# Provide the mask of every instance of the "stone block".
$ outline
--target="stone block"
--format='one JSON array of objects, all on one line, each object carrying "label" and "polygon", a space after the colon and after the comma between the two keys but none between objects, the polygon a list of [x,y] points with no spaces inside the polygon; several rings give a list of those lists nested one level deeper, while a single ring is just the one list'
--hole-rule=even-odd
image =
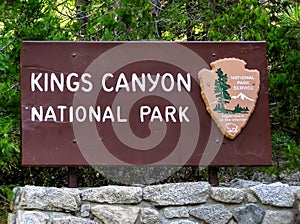
[{"label": "stone block", "polygon": [[83,224],[98,224],[98,223],[91,220],[77,217],[71,216],[66,216],[64,217],[59,218],[55,218],[52,220],[52,224],[80,224],[78,223]]},{"label": "stone block", "polygon": [[191,209],[189,213],[193,216],[199,219],[204,221],[205,223],[212,224],[227,224],[232,217],[232,213],[228,210],[226,209],[224,205],[220,204],[215,204],[213,205],[201,205],[195,208]]},{"label": "stone block", "polygon": [[281,210],[279,211],[267,210],[264,217],[262,224],[294,224],[294,216],[292,212],[293,211],[285,211]]},{"label": "stone block", "polygon": [[148,208],[141,208],[140,217],[140,224],[159,224],[161,223],[159,213],[156,209]]},{"label": "stone block", "polygon": [[128,206],[114,205],[97,205],[92,207],[91,208],[91,213],[94,215],[101,221],[105,224],[134,224],[136,221],[140,210],[141,209],[135,206],[131,206],[127,205]]},{"label": "stone block", "polygon": [[42,212],[38,211],[27,211],[19,210],[17,213],[16,220],[16,224],[47,224],[49,220],[49,216],[46,214]]},{"label": "stone block", "polygon": [[254,196],[253,192],[246,192],[245,198],[245,202],[250,203],[256,203],[257,201],[256,197]]},{"label": "stone block", "polygon": [[72,189],[66,188],[44,187],[28,186],[24,186],[26,187],[18,188],[15,192],[16,196],[15,196],[13,204],[14,204],[14,209],[17,210],[21,208],[24,209],[35,209],[49,211],[78,211],[78,205],[80,201],[80,190],[73,188]]},{"label": "stone block", "polygon": [[233,209],[232,213],[233,213],[234,218],[239,222],[237,223],[250,224],[254,224],[261,223],[262,219],[263,219],[264,213],[263,209],[255,204],[247,204],[247,205]]},{"label": "stone block", "polygon": [[142,188],[140,187],[115,186],[102,186],[104,187],[95,188],[91,188],[84,190],[83,190],[81,195],[83,201],[87,201],[100,203],[119,204],[136,204],[142,201]]},{"label": "stone block", "polygon": [[82,204],[81,207],[81,211],[80,209],[81,215],[81,217],[88,217],[90,214],[90,206],[91,208],[90,204]]},{"label": "stone block", "polygon": [[204,224],[204,222],[200,221],[195,222],[197,221],[185,220],[181,219],[183,220],[175,220],[163,222],[163,224]]},{"label": "stone block", "polygon": [[252,187],[251,188],[251,189],[263,204],[271,205],[279,207],[293,207],[294,202],[295,200],[293,192],[287,184],[278,183],[274,183],[274,184],[267,185],[263,184]]},{"label": "stone block", "polygon": [[170,219],[171,218],[186,218],[190,216],[189,213],[189,208],[185,206],[186,207],[181,206],[183,207],[168,207],[163,209],[163,213],[165,217]]},{"label": "stone block", "polygon": [[209,195],[211,188],[209,184],[205,182],[195,182],[191,183],[180,183],[168,184],[148,186],[143,189],[143,194],[144,200],[149,201],[155,205],[183,205],[192,204],[205,203]]},{"label": "stone block", "polygon": [[290,187],[292,191],[294,194],[296,200],[300,200],[300,186],[292,186]]},{"label": "stone block", "polygon": [[213,187],[212,190],[211,198],[217,201],[227,203],[242,203],[245,197],[245,190],[238,189],[234,188],[220,187]]}]

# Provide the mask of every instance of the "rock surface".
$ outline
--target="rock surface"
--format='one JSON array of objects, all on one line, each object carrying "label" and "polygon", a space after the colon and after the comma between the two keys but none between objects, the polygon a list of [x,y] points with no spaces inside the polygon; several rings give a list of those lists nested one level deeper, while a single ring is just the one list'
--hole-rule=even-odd
[{"label": "rock surface", "polygon": [[184,220],[178,220],[174,221],[169,221],[162,224],[204,224],[204,222],[200,221],[194,222],[196,221]]},{"label": "rock surface", "polygon": [[237,223],[250,224],[254,224],[261,223],[262,220],[264,215],[264,211],[260,207],[255,204],[247,204],[247,205],[233,209],[232,213],[233,213],[234,218],[239,222]]},{"label": "rock surface", "polygon": [[90,211],[91,205],[89,204],[82,204],[81,206],[81,210],[80,210],[82,218],[83,217],[88,217],[90,215]]},{"label": "rock surface", "polygon": [[91,210],[92,214],[94,215],[105,224],[133,224],[136,222],[140,208],[133,206],[129,206],[109,205],[97,205],[91,208]]},{"label": "rock surface", "polygon": [[279,207],[293,207],[293,206],[295,199],[293,193],[288,185],[280,183],[275,183],[273,184],[267,185],[263,184],[252,187],[251,188],[251,189],[263,204],[276,206]]},{"label": "rock surface", "polygon": [[78,189],[70,188],[64,188],[46,187],[26,186],[18,189],[16,192],[17,196],[15,198],[14,205],[17,207],[27,209],[34,209],[50,211],[78,211],[78,204],[80,200],[80,192]]},{"label": "rock surface", "polygon": [[96,188],[92,188],[85,190],[83,190],[81,196],[82,196],[82,200],[87,201],[100,203],[119,204],[136,204],[142,201],[142,189],[141,187],[137,187],[115,186],[105,186],[103,187]]},{"label": "rock surface", "polygon": [[207,205],[199,206],[190,210],[190,215],[191,215],[204,221],[209,224],[227,224],[231,218],[232,216],[231,212],[230,211],[226,209],[224,205],[217,204],[215,205]]},{"label": "rock surface", "polygon": [[150,208],[142,208],[140,214],[140,223],[143,224],[160,224],[161,222],[159,216],[159,212],[157,210]]},{"label": "rock surface", "polygon": [[18,211],[16,222],[18,224],[47,224],[49,220],[49,216],[42,212],[38,211]]},{"label": "rock surface", "polygon": [[168,184],[160,185],[148,186],[143,189],[143,194],[144,200],[149,201],[155,205],[182,205],[202,203],[206,202],[209,195],[210,189],[210,185],[205,182],[194,182],[192,183],[182,183]]},{"label": "rock surface", "polygon": [[290,211],[277,211],[267,210],[265,214],[265,216],[263,220],[262,224],[294,224],[294,216],[292,212]]},{"label": "rock surface", "polygon": [[292,187],[289,187],[293,190],[292,191],[294,194],[296,200],[300,200],[300,186],[296,186]]},{"label": "rock surface", "polygon": [[300,223],[300,187],[277,183],[268,185],[262,184],[246,187],[211,187],[208,183],[200,182],[181,183],[147,186],[126,187],[122,186],[112,186],[78,189],[26,186],[13,189],[15,193],[11,208],[12,212],[8,217],[8,224],[73,224],[77,223],[86,224],[198,224],[276,224],[293,224]]},{"label": "rock surface", "polygon": [[185,207],[168,207],[164,209],[163,208],[163,213],[165,217],[170,219],[171,218],[186,218],[190,216],[189,213],[189,208]]},{"label": "rock surface", "polygon": [[98,223],[91,220],[80,218],[72,216],[67,216],[59,218],[54,218],[52,222],[52,224],[98,224]]},{"label": "rock surface", "polygon": [[221,202],[230,203],[240,203],[244,200],[245,196],[245,191],[240,189],[233,188],[219,187],[213,187],[212,190],[211,198],[212,198],[217,201]]}]

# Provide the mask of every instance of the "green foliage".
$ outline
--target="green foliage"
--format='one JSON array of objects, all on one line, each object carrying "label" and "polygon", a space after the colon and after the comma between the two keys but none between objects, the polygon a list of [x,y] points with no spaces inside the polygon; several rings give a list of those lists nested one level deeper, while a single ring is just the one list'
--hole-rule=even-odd
[{"label": "green foliage", "polygon": [[281,14],[280,20],[282,27],[286,29],[287,31],[287,35],[296,41],[295,45],[296,43],[299,47],[300,35],[300,4],[294,3],[293,4],[289,4],[282,15]]},{"label": "green foliage", "polygon": [[210,21],[210,25],[211,27],[208,34],[209,39],[230,40],[265,40],[265,34],[263,31],[263,29],[267,28],[266,25],[269,21],[269,17],[267,13],[263,11],[263,5],[259,5],[257,1],[241,1],[235,5],[230,6],[225,8],[222,14],[218,14],[215,19]]},{"label": "green foliage", "polygon": [[6,223],[6,219],[8,214],[7,212],[7,208],[8,208],[12,200],[13,196],[13,192],[12,190],[15,185],[4,185],[0,186],[0,223]]},{"label": "green foliage", "polygon": [[300,164],[300,148],[299,144],[297,144],[295,140],[285,132],[281,131],[278,131],[272,135],[273,160],[275,166],[271,167],[267,169],[268,173],[271,174],[276,175],[279,179],[280,177],[280,173],[285,170],[291,171],[295,170],[299,170]]},{"label": "green foliage", "polygon": [[[270,66],[270,73],[269,80],[271,108],[271,125],[275,138],[278,142],[282,138],[285,142],[282,146],[283,153],[280,155],[289,160],[289,165],[284,168],[299,169],[299,165],[300,123],[299,103],[300,101],[300,80],[299,76],[300,66],[300,35],[299,37],[300,29],[299,4],[294,3],[288,5],[279,18],[280,26],[277,32],[281,35],[282,41],[280,46],[282,46],[278,52],[279,57],[276,57],[277,61]],[[276,156],[276,148],[278,144],[273,147]]]},{"label": "green foliage", "polygon": [[5,196],[6,200],[7,199],[6,203],[10,203],[12,201],[13,197],[13,191],[12,189],[17,186],[13,185],[3,185],[1,186],[0,187],[0,196],[1,194],[0,198],[1,196]]},{"label": "green foliage", "polygon": [[[75,24],[75,29],[81,29],[79,39],[82,40],[102,40],[106,41],[119,40],[133,40],[152,39],[154,38],[153,31],[153,21],[151,12],[152,8],[150,1],[144,0],[135,1],[131,0],[123,1],[115,1],[117,0],[107,1],[94,0],[85,5],[85,12],[81,14],[82,18],[78,20],[77,27]],[[143,29],[137,29],[137,27],[143,27]]]},{"label": "green foliage", "polygon": [[23,185],[27,184],[52,185],[59,185],[61,181],[55,181],[55,177],[51,183],[46,176],[50,173],[58,177],[57,173],[46,170],[25,168],[19,167],[20,161],[20,88],[19,84],[20,70],[20,49],[22,40],[56,40],[69,38],[69,34],[62,29],[60,25],[60,18],[55,15],[50,2],[39,0],[22,0],[18,1],[1,1],[0,6],[0,101],[0,198],[0,224],[4,222],[12,195],[12,188],[17,184]]}]

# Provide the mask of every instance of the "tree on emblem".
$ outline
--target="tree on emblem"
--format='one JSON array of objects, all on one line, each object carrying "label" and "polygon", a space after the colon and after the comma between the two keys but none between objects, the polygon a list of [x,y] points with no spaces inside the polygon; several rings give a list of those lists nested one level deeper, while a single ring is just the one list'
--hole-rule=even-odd
[{"label": "tree on emblem", "polygon": [[215,86],[214,93],[216,94],[216,98],[218,98],[218,103],[214,109],[214,111],[216,111],[224,113],[228,113],[229,112],[226,108],[225,110],[225,104],[227,104],[229,103],[231,99],[230,95],[227,91],[231,86],[227,84],[227,78],[228,80],[227,74],[223,74],[223,72],[220,67],[216,72],[218,76],[218,78],[219,79],[215,80]]},{"label": "tree on emblem", "polygon": [[249,112],[249,108],[247,107],[241,107],[238,103],[235,107],[234,110],[229,110],[225,108],[225,105],[229,103],[230,103],[231,97],[227,90],[231,88],[231,86],[227,84],[228,77],[227,74],[223,74],[223,72],[220,67],[216,72],[218,76],[218,78],[219,79],[215,80],[215,86],[214,93],[216,94],[216,98],[218,98],[218,103],[214,109],[213,110],[218,112],[227,114],[229,113],[231,114],[244,113],[244,114]]},{"label": "tree on emblem", "polygon": [[237,104],[232,112],[233,114],[240,113],[244,113],[245,114],[249,112],[249,108],[247,107],[242,107],[238,104]]}]

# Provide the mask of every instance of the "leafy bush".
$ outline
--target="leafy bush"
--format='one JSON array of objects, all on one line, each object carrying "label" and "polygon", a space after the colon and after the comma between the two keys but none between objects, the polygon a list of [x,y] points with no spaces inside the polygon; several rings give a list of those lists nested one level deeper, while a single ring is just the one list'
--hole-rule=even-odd
[{"label": "leafy bush", "polygon": [[7,213],[7,211],[10,205],[10,201],[12,200],[13,195],[13,191],[11,189],[16,186],[14,185],[2,185],[4,186],[0,186],[0,223],[6,223]]},{"label": "leafy bush", "polygon": [[300,144],[300,109],[299,105],[300,99],[300,62],[300,5],[296,3],[289,5],[280,18],[281,26],[278,32],[280,32],[282,36],[283,47],[280,52],[280,58],[277,58],[278,61],[271,65],[270,73],[271,73],[269,81],[270,91],[270,100],[273,104],[271,108],[272,125],[272,129],[275,133],[278,130],[287,132],[292,137],[296,140],[296,144]]}]

